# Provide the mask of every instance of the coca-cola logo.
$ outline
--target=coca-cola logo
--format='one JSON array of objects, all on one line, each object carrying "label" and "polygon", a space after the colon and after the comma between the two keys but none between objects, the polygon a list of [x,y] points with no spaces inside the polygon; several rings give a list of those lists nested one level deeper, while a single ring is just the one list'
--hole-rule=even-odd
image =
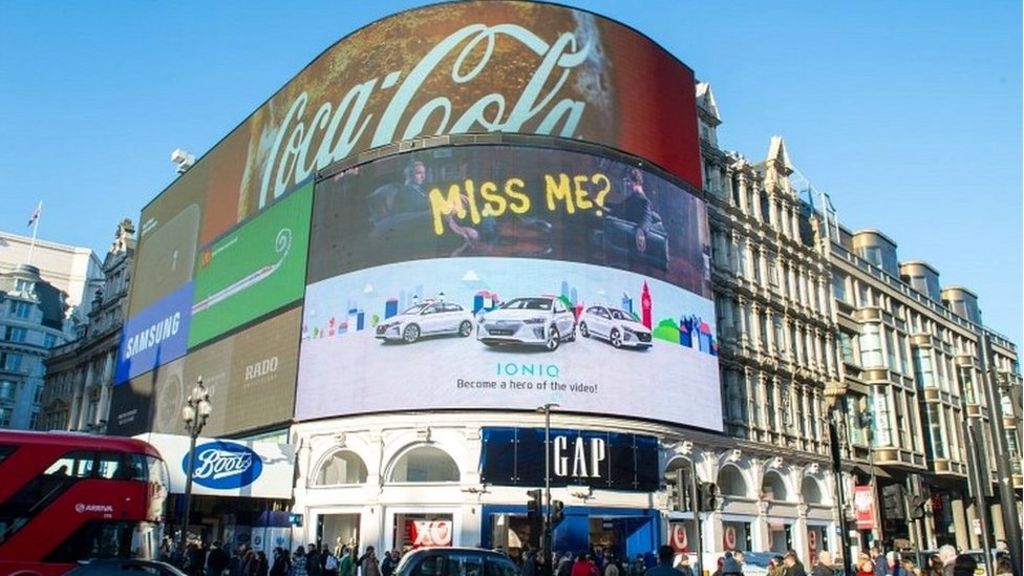
[{"label": "coca-cola logo", "polygon": [[[237,489],[253,483],[263,472],[263,463],[259,455],[251,449],[243,445],[224,441],[213,441],[197,447],[195,453],[195,465],[192,478],[195,483],[208,488],[219,490]],[[189,467],[189,458],[187,453],[182,462],[182,469],[187,477]]]},{"label": "coca-cola logo", "polygon": [[[258,202],[260,209],[315,172],[358,151],[418,137],[473,132],[514,132],[575,137],[588,102],[566,94],[583,79],[571,80],[573,73],[594,58],[593,38],[578,38],[575,32],[562,32],[550,41],[517,24],[488,25],[471,23],[442,39],[403,75],[401,69],[355,83],[338,101],[311,102],[306,90],[294,98],[282,120],[262,149],[263,163]],[[485,69],[501,65],[497,54],[505,43],[514,43],[535,55],[532,72],[519,86],[503,87],[512,93],[469,88]],[[441,76],[450,82],[452,94],[440,94],[415,109],[422,88],[429,78]],[[367,104],[378,92],[389,94],[386,107],[376,113]],[[459,107],[453,93],[472,94],[475,100]],[[449,70],[442,64],[455,57]]]}]

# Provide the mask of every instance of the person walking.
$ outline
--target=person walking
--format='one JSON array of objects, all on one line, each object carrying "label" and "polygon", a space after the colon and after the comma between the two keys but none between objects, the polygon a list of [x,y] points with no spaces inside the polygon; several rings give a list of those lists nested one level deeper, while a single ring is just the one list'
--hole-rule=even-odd
[{"label": "person walking", "polygon": [[306,558],[306,571],[309,576],[323,576],[322,558],[315,543],[309,543]]},{"label": "person walking", "polygon": [[818,552],[817,562],[812,570],[812,576],[833,576],[834,572],[832,565],[832,559],[830,553],[826,551]]},{"label": "person walking", "polygon": [[806,572],[795,551],[791,549],[787,551],[783,558],[784,576],[806,576]]},{"label": "person walking", "polygon": [[352,552],[350,547],[346,545],[341,548],[341,556],[339,562],[339,576],[354,576],[354,565],[352,557]]},{"label": "person walking", "polygon": [[289,576],[308,576],[306,566],[307,559],[304,547],[300,545],[297,547],[293,556],[291,566],[289,572]]},{"label": "person walking", "polygon": [[368,546],[366,551],[360,564],[360,567],[362,576],[382,576],[378,560],[373,546]]},{"label": "person walking", "polygon": [[672,565],[674,559],[675,553],[671,546],[663,545],[658,548],[657,553],[658,563],[653,567],[649,569],[645,572],[645,576],[679,576],[679,573]]}]

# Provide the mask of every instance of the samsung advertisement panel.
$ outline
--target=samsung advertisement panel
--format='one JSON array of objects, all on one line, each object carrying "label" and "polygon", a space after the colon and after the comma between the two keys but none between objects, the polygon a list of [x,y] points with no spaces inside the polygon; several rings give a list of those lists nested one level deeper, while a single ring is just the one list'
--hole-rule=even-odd
[{"label": "samsung advertisement panel", "polygon": [[594,14],[562,6],[522,2],[490,1],[440,4],[404,12],[359,29],[324,52],[207,153],[143,210],[129,315],[135,314],[194,277],[198,249],[261,211],[316,172],[341,159],[396,142],[451,134],[492,132],[547,135],[602,145],[644,158],[699,189],[702,184],[693,71],[639,32]]}]

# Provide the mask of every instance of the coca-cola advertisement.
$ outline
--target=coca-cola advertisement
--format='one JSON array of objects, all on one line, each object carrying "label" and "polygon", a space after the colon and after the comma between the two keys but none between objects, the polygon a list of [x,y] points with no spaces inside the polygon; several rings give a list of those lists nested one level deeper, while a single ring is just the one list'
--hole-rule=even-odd
[{"label": "coca-cola advertisement", "polygon": [[330,47],[252,114],[143,210],[137,257],[140,285],[132,287],[131,312],[135,313],[191,278],[199,248],[263,209],[330,164],[364,151],[403,141],[455,134],[497,132],[548,136],[598,144],[638,156],[700,189],[701,179],[693,73],[688,67],[637,31],[586,11],[539,3],[490,1],[441,4],[407,11],[364,27]]}]

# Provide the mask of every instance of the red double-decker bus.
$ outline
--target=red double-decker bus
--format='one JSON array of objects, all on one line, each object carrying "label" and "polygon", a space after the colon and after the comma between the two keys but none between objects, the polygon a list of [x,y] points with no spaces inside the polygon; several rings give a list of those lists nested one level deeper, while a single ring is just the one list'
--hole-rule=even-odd
[{"label": "red double-decker bus", "polygon": [[49,576],[65,573],[79,560],[98,557],[153,557],[157,553],[168,491],[167,469],[157,450],[149,444],[135,439],[67,433],[0,431],[0,574]]}]

